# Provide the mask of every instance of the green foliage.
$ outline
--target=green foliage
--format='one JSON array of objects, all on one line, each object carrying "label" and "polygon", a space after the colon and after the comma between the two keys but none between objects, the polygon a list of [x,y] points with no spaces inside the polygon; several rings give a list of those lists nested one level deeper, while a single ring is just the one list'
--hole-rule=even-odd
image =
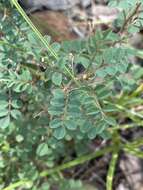
[{"label": "green foliage", "polygon": [[[120,118],[123,119],[129,118],[135,126],[139,123],[141,126],[142,113],[128,111],[131,109],[143,103],[140,94],[142,90],[142,85],[140,86],[140,79],[143,75],[142,69],[138,66],[131,65],[131,56],[138,55],[138,52],[129,47],[130,32],[135,32],[131,26],[135,27],[135,24],[139,23],[138,28],[142,25],[141,13],[137,14],[141,5],[135,1],[114,1],[110,0],[110,5],[117,7],[121,9],[119,16],[114,23],[114,26],[119,27],[119,32],[115,33],[110,29],[103,31],[97,30],[95,34],[87,39],[64,42],[61,44],[51,42],[49,37],[42,37],[38,30],[31,23],[19,7],[17,1],[13,0],[9,2],[1,1],[0,6],[0,108],[0,188],[5,190],[14,188],[25,185],[24,189],[41,190],[48,190],[53,185],[58,185],[61,190],[68,189],[72,190],[77,189],[83,189],[80,181],[76,181],[72,179],[68,180],[64,179],[61,170],[77,165],[98,156],[106,153],[106,150],[93,155],[85,155],[84,159],[79,157],[75,161],[65,164],[65,162],[71,160],[73,151],[78,155],[82,155],[86,153],[90,153],[90,149],[84,150],[97,137],[104,140],[110,139],[115,144],[119,145],[123,142],[116,142],[114,131],[123,127],[119,125]],[[80,73],[76,70],[79,64],[83,66],[84,71]],[[50,171],[51,174],[47,181],[46,175],[42,175],[44,171]],[[109,174],[114,175],[113,171],[115,168],[110,167]],[[61,166],[54,167],[61,161],[61,157],[63,160]],[[12,7],[13,2],[17,9]],[[128,149],[130,148],[125,146],[124,150]],[[109,185],[112,186],[112,180]],[[9,185],[9,188],[3,188]],[[22,16],[18,13],[18,9]],[[108,148],[107,152],[110,152]],[[12,187],[11,183],[14,183]]]},{"label": "green foliage", "polygon": [[126,0],[119,0],[121,1],[115,0],[109,0],[109,5],[113,7],[120,8],[118,9],[122,10],[119,15],[117,21],[116,19],[115,23],[118,27],[122,27],[122,29],[123,31],[126,27],[126,31],[127,29],[129,33],[133,33],[138,32],[143,25],[143,13],[141,10],[140,12],[143,1],[141,0],[134,0],[130,1]]}]

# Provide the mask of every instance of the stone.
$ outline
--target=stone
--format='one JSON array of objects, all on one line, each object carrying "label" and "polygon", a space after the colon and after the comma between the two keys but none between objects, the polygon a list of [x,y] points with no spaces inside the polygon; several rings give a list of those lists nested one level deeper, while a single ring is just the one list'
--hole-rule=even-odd
[{"label": "stone", "polygon": [[80,0],[80,2],[81,6],[85,8],[89,6],[91,4],[91,0]]},{"label": "stone", "polygon": [[25,7],[25,9],[30,11],[31,12],[37,10],[39,10],[43,8],[47,8],[48,9],[57,11],[58,10],[66,10],[72,7],[77,4],[81,4],[84,7],[88,6],[89,4],[90,6],[91,0],[41,0],[43,1],[39,0],[19,0],[19,2],[24,9]]},{"label": "stone", "polygon": [[43,35],[47,35],[51,36],[53,41],[61,41],[59,42],[66,40],[73,40],[77,38],[77,34],[76,36],[71,30],[71,28],[69,20],[64,14],[65,13],[59,12],[56,11],[56,12],[48,10],[49,11],[46,11],[36,12],[30,15],[30,18],[34,24]]}]

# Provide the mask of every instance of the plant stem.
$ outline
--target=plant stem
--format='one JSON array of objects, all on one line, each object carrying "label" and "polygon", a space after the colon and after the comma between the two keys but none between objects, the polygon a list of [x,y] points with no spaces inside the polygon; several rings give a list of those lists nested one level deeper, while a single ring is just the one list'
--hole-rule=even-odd
[{"label": "plant stem", "polygon": [[[143,89],[143,84],[140,84],[138,88],[131,94],[130,98],[135,97],[141,93],[142,93]],[[142,51],[142,53],[143,53],[143,52]]]},{"label": "plant stem", "polygon": [[15,6],[19,12],[31,28],[33,31],[44,45],[51,54],[56,60],[58,59],[58,55],[56,53],[50,46],[47,41],[46,41],[42,35],[32,22],[21,7],[17,1],[18,0],[11,0],[12,2]]},{"label": "plant stem", "polygon": [[[122,144],[119,141],[117,146],[117,142],[115,145],[112,145],[108,147],[106,147],[101,150],[99,150],[93,153],[86,155],[80,157],[75,159],[75,160],[65,163],[52,169],[46,170],[40,173],[40,176],[43,177],[51,175],[54,173],[57,173],[66,169],[76,166],[80,164],[82,164],[87,161],[91,160],[95,158],[111,152],[113,152],[113,161],[111,162],[115,163],[116,160],[118,157],[118,155],[116,159],[116,157],[115,155],[118,154],[118,153],[121,148],[126,150],[129,148],[127,147],[132,147],[136,148],[143,144],[143,138],[141,138],[137,140],[136,141],[127,143],[126,145]],[[112,167],[112,171],[113,173],[113,169]],[[116,138],[115,140],[117,140]]]},{"label": "plant stem", "polygon": [[108,172],[107,176],[106,189],[107,190],[112,190],[113,183],[113,179],[116,165],[118,158],[119,154],[117,150],[116,150],[112,153],[112,157],[110,163]]},{"label": "plant stem", "polygon": [[124,151],[139,158],[143,158],[143,152],[138,148],[141,148],[139,147],[143,145],[143,138],[139,138],[141,139],[138,139],[132,142],[127,143],[126,145],[122,145]]},{"label": "plant stem", "polygon": [[32,183],[30,182],[32,181],[29,181],[25,179],[24,181],[24,179],[19,181],[15,183],[14,183],[3,189],[1,190],[13,190],[18,187],[24,186]]},{"label": "plant stem", "polygon": [[140,139],[135,140],[132,142],[127,143],[124,147],[124,148],[127,147],[137,148],[143,145],[143,138],[138,138]]},{"label": "plant stem", "polygon": [[120,134],[119,136],[118,131],[114,131],[112,135],[112,141],[115,146],[114,145],[114,150],[112,152],[112,157],[110,162],[108,171],[107,175],[106,184],[106,190],[112,190],[113,182],[114,175],[116,164],[118,159],[119,153],[121,146],[120,148],[121,143]]},{"label": "plant stem", "polygon": [[143,152],[138,149],[134,149],[130,147],[125,147],[123,150],[129,154],[130,154],[139,158],[143,159]]},{"label": "plant stem", "polygon": [[48,176],[54,173],[57,173],[63,170],[76,166],[80,164],[82,164],[87,161],[91,160],[95,158],[106,154],[113,151],[115,146],[113,144],[112,146],[106,147],[101,150],[99,150],[93,153],[79,157],[80,158],[76,158],[76,159],[69,162],[63,164],[52,169],[47,170],[40,173],[40,176],[43,177]]},{"label": "plant stem", "polygon": [[129,129],[135,127],[143,127],[143,121],[138,122],[136,123],[137,122],[129,124],[118,125],[115,127],[109,128],[108,130],[112,132],[113,131],[118,130],[122,130],[123,129],[124,130]]}]

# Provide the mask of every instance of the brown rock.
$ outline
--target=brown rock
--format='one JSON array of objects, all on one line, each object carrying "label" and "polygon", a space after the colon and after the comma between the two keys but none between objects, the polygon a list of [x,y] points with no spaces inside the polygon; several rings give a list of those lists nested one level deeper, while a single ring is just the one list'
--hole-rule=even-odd
[{"label": "brown rock", "polygon": [[73,39],[77,38],[77,37],[71,30],[71,28],[68,19],[63,13],[50,11],[43,11],[41,12],[37,12],[31,15],[30,17],[33,22],[38,29],[40,30],[43,35],[50,35],[54,41],[72,40]]}]

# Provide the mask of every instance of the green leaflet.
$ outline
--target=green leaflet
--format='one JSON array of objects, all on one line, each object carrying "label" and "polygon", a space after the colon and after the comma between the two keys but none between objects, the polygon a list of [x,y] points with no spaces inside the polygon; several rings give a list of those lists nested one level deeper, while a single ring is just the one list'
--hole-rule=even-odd
[{"label": "green leaflet", "polygon": [[80,122],[79,120],[80,126],[80,131],[83,133],[87,133],[92,127],[92,123],[86,120],[81,120]]},{"label": "green leaflet", "polygon": [[8,115],[9,111],[8,109],[0,109],[0,117],[4,117],[4,116]]},{"label": "green leaflet", "polygon": [[8,107],[9,102],[8,104],[8,102],[4,100],[0,100],[0,109],[4,109],[4,108]]},{"label": "green leaflet", "polygon": [[97,136],[96,128],[95,127],[91,127],[93,128],[88,132],[88,138],[92,140],[93,139]]},{"label": "green leaflet", "polygon": [[57,128],[61,126],[62,126],[62,123],[61,119],[53,119],[52,122],[51,120],[49,124],[50,128]]},{"label": "green leaflet", "polygon": [[22,116],[21,112],[17,109],[12,109],[10,113],[11,114],[11,118],[12,117],[15,119],[20,119],[21,115]]},{"label": "green leaflet", "polygon": [[0,128],[4,128],[3,129],[8,127],[10,124],[10,117],[9,116],[5,116],[7,117],[0,118]]},{"label": "green leaflet", "polygon": [[58,140],[60,140],[64,138],[66,134],[66,131],[64,127],[60,127],[55,129],[54,128],[53,136]]},{"label": "green leaflet", "polygon": [[108,124],[112,126],[116,126],[117,124],[116,120],[114,119],[116,118],[110,117],[109,116],[103,119],[108,123]]},{"label": "green leaflet", "polygon": [[78,122],[72,119],[69,119],[64,121],[64,125],[67,129],[72,130],[76,130],[78,125],[77,123]]},{"label": "green leaflet", "polygon": [[52,81],[55,85],[60,86],[62,82],[62,74],[57,72],[56,72],[54,73],[53,73],[52,77]]},{"label": "green leaflet", "polygon": [[47,144],[46,143],[42,143],[38,145],[36,152],[37,155],[41,157],[49,154],[50,152],[50,150]]}]

